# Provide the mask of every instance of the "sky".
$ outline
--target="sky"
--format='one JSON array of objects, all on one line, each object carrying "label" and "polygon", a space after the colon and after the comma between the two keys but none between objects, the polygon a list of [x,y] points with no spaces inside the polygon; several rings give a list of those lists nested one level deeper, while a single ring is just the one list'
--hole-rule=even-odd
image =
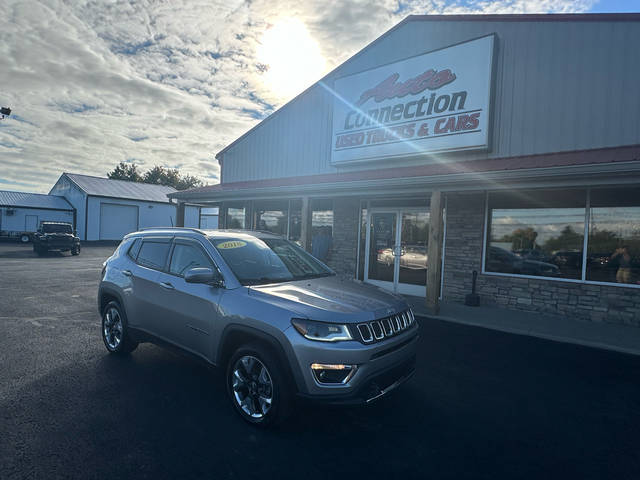
[{"label": "sky", "polygon": [[121,161],[135,163],[144,170],[156,165],[180,169],[181,173],[198,176],[207,184],[218,184],[219,168],[214,154],[410,14],[615,12],[640,10],[640,0],[247,0],[173,0],[169,1],[141,0],[0,0],[0,105],[12,108],[12,115],[0,121],[0,189],[47,193],[62,171],[103,176]]}]

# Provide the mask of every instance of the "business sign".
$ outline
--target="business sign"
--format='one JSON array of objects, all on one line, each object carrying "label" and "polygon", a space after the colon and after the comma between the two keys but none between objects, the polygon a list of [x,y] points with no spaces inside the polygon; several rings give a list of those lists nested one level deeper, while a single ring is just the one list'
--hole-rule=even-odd
[{"label": "business sign", "polygon": [[400,61],[336,80],[334,86],[332,149],[332,163],[336,164],[419,155],[430,153],[489,148],[489,122],[494,42],[494,34],[481,38]]}]

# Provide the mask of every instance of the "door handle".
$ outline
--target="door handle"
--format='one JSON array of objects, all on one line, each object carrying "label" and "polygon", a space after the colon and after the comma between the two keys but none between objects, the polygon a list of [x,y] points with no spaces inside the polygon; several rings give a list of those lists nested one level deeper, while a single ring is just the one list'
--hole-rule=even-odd
[{"label": "door handle", "polygon": [[132,272],[129,270],[124,270],[123,269],[122,274],[128,277],[131,277],[132,276]]},{"label": "door handle", "polygon": [[171,283],[167,282],[160,282],[160,286],[161,286],[166,289],[171,290],[175,289],[175,288]]}]

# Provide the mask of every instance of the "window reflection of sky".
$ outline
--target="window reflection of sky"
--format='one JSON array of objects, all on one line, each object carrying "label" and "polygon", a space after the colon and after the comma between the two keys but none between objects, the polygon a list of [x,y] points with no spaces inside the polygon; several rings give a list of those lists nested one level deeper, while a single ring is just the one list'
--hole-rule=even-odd
[{"label": "window reflection of sky", "polygon": [[640,207],[600,207],[598,208],[592,208],[590,222],[592,231],[595,229],[602,231],[606,230],[615,233],[619,236],[625,238],[636,236],[640,236]]},{"label": "window reflection of sky", "polygon": [[493,241],[499,240],[506,235],[511,235],[514,230],[520,229],[531,228],[538,233],[535,244],[544,244],[548,239],[558,236],[568,225],[578,234],[584,233],[584,225],[585,209],[579,208],[542,208],[540,209],[492,209],[491,236]]}]

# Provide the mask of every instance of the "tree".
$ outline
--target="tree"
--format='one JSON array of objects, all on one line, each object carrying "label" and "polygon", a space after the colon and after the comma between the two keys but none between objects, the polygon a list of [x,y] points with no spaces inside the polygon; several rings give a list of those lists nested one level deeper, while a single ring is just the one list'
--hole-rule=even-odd
[{"label": "tree", "polygon": [[582,248],[584,235],[575,231],[571,225],[566,225],[558,236],[549,238],[545,243],[544,247],[546,251],[551,252],[566,250],[578,250]]},{"label": "tree", "polygon": [[115,169],[107,174],[108,179],[124,180],[129,181],[139,182],[143,181],[141,175],[138,170],[137,166],[134,164],[128,164],[124,162],[121,162],[114,168]]},{"label": "tree", "polygon": [[519,228],[515,230],[510,234],[503,235],[503,237],[499,240],[502,242],[512,242],[512,250],[516,251],[526,249],[533,249],[535,246],[535,241],[538,235],[538,234],[531,226],[526,228]]},{"label": "tree", "polygon": [[184,190],[196,187],[203,186],[203,182],[196,177],[186,174],[181,176],[178,169],[171,169],[160,166],[155,166],[149,170],[141,174],[135,164],[128,164],[121,161],[115,169],[107,174],[108,178],[146,183],[160,185],[170,186],[178,190]]}]

